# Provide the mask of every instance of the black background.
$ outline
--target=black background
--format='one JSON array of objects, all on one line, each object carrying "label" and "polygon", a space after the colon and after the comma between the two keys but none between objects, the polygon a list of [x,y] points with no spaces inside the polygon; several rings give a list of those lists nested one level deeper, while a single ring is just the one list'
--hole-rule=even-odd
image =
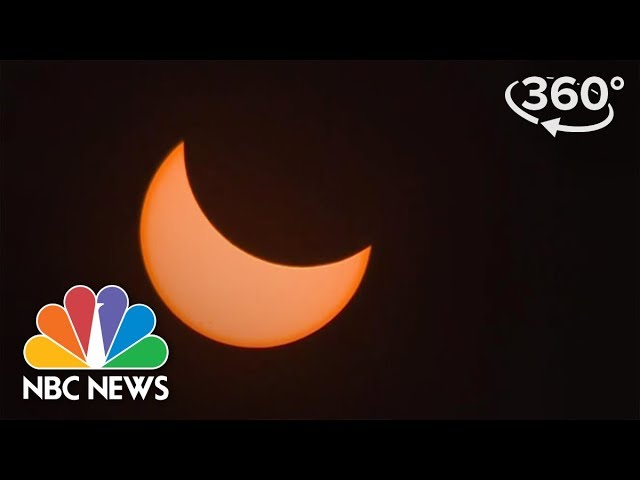
[{"label": "black background", "polygon": [[[637,418],[638,156],[636,149],[639,66],[633,62],[389,61],[190,61],[122,62],[35,61],[1,63],[1,373],[0,405],[2,418],[130,418],[199,419],[292,418]],[[371,243],[372,257],[361,287],[345,310],[325,328],[290,346],[263,350],[240,349],[213,342],[189,329],[165,307],[146,277],[138,241],[138,224],[143,195],[154,172],[171,148],[184,139],[192,189],[207,215],[228,238],[243,249],[273,261],[303,265],[340,259]],[[133,301],[149,304],[159,317],[156,332],[167,340],[171,352],[166,366],[154,373],[168,375],[171,395],[167,401],[22,401],[22,376],[36,377],[21,357],[25,340],[36,333],[35,316],[42,304],[61,301],[67,289],[78,283],[97,289],[112,282],[125,288]],[[558,133],[557,138],[516,116],[503,101],[506,85],[529,76],[624,77],[624,89],[609,92],[616,118],[608,128],[591,134]],[[567,123],[587,124],[599,121],[606,113],[577,110],[563,116]],[[539,115],[545,120],[560,115],[550,106]]]}]

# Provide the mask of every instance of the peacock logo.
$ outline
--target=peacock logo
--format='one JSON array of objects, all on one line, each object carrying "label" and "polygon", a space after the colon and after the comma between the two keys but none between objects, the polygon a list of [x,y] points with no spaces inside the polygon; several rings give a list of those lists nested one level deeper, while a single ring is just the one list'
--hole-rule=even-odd
[{"label": "peacock logo", "polygon": [[145,304],[129,305],[128,295],[121,287],[114,285],[105,286],[96,294],[88,286],[76,285],[66,292],[62,306],[57,304],[48,304],[41,308],[37,315],[36,324],[41,334],[31,337],[24,346],[24,359],[31,367],[38,370],[57,369],[75,370],[80,369],[156,369],[164,365],[168,357],[168,346],[162,338],[152,334],[156,324],[154,311]]}]

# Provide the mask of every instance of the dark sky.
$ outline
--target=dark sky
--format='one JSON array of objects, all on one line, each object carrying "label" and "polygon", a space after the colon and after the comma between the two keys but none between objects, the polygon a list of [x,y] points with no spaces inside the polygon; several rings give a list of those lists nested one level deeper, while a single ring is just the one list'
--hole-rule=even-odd
[{"label": "dark sky", "polygon": [[[187,419],[304,418],[628,418],[638,416],[637,327],[638,155],[633,138],[637,135],[638,71],[636,63],[359,61],[115,62],[3,62],[0,67],[1,255],[1,416],[5,418],[152,418]],[[256,351],[223,345],[196,334],[170,313],[153,289],[144,269],[138,241],[138,225],[143,195],[154,172],[170,149],[184,139],[189,177],[196,196],[211,221],[237,246],[271,261],[303,265],[339,259],[373,244],[369,268],[354,299],[332,323],[309,337],[288,346]],[[170,344],[170,360],[157,374],[167,375],[171,394],[167,401],[22,401],[22,375],[37,376],[22,360],[23,342],[36,333],[35,314],[46,303],[59,302],[69,287],[83,283],[97,290],[112,282],[125,288],[133,302],[147,303],[157,314],[156,332]],[[530,75],[625,78],[624,90],[609,93],[616,115],[610,127],[592,134],[558,134],[557,138],[517,117],[504,102],[505,86]],[[577,124],[593,123],[602,113],[578,109],[562,117]],[[556,116],[551,106],[540,114],[545,120]]]}]

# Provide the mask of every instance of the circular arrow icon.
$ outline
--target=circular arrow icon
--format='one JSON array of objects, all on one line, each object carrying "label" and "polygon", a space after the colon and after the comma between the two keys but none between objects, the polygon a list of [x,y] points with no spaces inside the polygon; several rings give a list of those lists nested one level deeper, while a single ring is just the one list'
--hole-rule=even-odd
[{"label": "circular arrow icon", "polygon": [[612,106],[609,102],[608,107],[609,113],[606,119],[596,124],[584,126],[574,126],[564,125],[560,123],[561,118],[560,117],[542,122],[541,125],[555,137],[558,131],[572,133],[585,133],[599,130],[610,124],[614,116],[614,111]]}]

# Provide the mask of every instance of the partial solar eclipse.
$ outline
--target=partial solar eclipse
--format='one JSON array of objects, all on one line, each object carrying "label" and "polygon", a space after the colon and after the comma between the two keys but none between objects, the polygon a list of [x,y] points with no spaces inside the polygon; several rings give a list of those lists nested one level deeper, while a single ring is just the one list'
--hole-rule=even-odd
[{"label": "partial solar eclipse", "polygon": [[209,338],[230,345],[255,348],[280,346],[308,336],[328,323],[347,305],[359,286],[367,267],[371,246],[350,257],[336,262],[317,266],[303,267],[277,264],[256,257],[231,244],[206,218],[191,190],[185,166],[184,146],[181,142],[166,158],[153,178],[145,196],[140,225],[140,236],[144,263],[150,278],[159,295],[175,315],[194,330]]}]

